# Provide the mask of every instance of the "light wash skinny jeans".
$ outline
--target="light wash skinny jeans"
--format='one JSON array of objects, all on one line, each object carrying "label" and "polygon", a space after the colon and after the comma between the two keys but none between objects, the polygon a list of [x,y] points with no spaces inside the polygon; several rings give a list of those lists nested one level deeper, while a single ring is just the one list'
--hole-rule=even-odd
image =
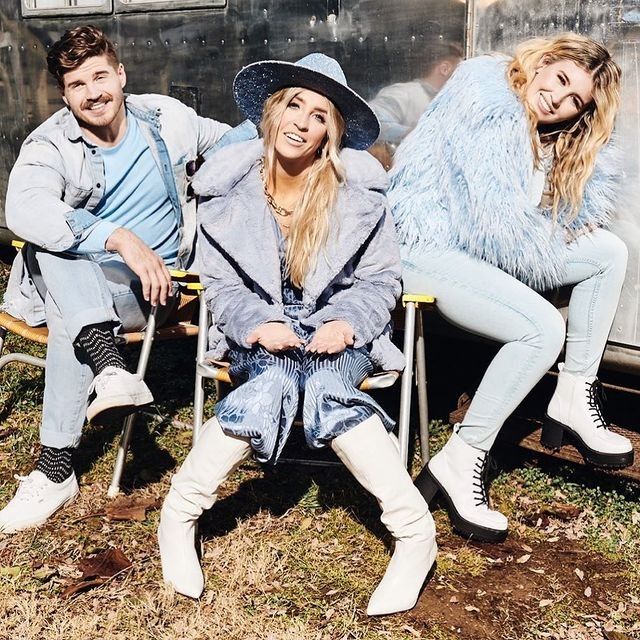
[{"label": "light wash skinny jeans", "polygon": [[[33,281],[44,300],[49,335],[46,359],[44,399],[40,435],[42,445],[59,448],[76,447],[80,440],[88,402],[88,388],[93,379],[92,371],[74,347],[74,342],[83,327],[102,322],[115,322],[121,331],[138,331],[145,327],[150,306],[144,301],[138,278],[126,265],[117,253],[92,254],[92,259],[65,254],[47,252],[30,246],[27,260]],[[157,319],[160,324],[170,311],[171,303],[164,308],[159,307]]]},{"label": "light wash skinny jeans", "polygon": [[488,367],[460,427],[459,436],[470,445],[488,452],[504,422],[556,360],[566,340],[565,371],[582,376],[596,375],[614,317],[625,275],[628,252],[624,243],[616,236],[606,230],[599,229],[579,237],[568,245],[565,284],[574,284],[569,305],[567,327],[561,314],[553,305],[532,289],[498,268],[458,251],[450,251],[403,256],[403,278],[405,292],[424,292],[436,296],[438,311],[451,323],[471,332],[504,344]]}]

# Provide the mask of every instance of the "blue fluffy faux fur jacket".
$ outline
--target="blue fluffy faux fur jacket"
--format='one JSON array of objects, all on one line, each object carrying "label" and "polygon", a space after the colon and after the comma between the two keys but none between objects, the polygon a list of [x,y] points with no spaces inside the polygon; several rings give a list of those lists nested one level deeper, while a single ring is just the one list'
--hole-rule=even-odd
[{"label": "blue fluffy faux fur jacket", "polygon": [[462,63],[397,151],[388,194],[404,256],[424,251],[457,249],[496,266],[537,290],[552,289],[560,283],[565,267],[565,227],[575,231],[588,224],[606,226],[613,209],[621,170],[616,152],[610,144],[599,153],[594,172],[586,186],[582,206],[576,219],[565,225],[565,212],[561,212],[557,223],[553,225],[550,213],[533,205],[530,197],[534,168],[528,122],[523,105],[506,81],[507,58],[495,56],[481,56]]}]

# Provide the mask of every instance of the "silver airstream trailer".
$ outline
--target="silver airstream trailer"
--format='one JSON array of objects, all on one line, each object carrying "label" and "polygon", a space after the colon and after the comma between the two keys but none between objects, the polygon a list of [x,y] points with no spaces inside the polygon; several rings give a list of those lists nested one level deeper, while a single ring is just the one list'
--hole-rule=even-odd
[{"label": "silver airstream trailer", "polygon": [[0,0],[0,244],[11,238],[4,221],[4,197],[8,175],[25,135],[61,105],[58,91],[47,75],[44,58],[48,47],[73,25],[91,22],[102,28],[116,42],[127,71],[129,88],[136,93],[155,92],[171,94],[192,106],[201,114],[234,124],[241,120],[231,96],[231,82],[238,69],[252,61],[271,58],[294,60],[312,51],[322,51],[339,59],[354,89],[371,99],[382,86],[418,77],[431,49],[439,43],[459,44],[467,56],[490,51],[509,51],[522,39],[569,30],[585,33],[608,44],[624,71],[623,107],[618,126],[625,153],[624,196],[615,230],[629,246],[630,258],[627,279],[604,362],[624,370],[640,373],[640,105],[638,51],[640,40],[640,10],[635,0],[399,0],[392,2],[385,0]]}]

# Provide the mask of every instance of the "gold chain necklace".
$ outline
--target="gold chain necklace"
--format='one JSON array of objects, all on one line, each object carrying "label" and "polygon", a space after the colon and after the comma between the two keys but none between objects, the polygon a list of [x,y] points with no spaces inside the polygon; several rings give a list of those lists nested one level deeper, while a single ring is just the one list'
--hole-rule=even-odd
[{"label": "gold chain necklace", "polygon": [[260,161],[260,177],[263,185],[263,189],[266,200],[269,205],[274,212],[278,215],[282,217],[287,217],[293,215],[293,210],[289,210],[277,204],[274,199],[272,195],[268,190],[267,183],[264,172],[264,162],[262,158]]}]

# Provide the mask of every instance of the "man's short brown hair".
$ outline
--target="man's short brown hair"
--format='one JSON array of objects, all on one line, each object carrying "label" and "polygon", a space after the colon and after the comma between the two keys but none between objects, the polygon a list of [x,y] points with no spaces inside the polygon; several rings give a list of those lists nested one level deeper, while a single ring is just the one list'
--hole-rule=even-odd
[{"label": "man's short brown hair", "polygon": [[88,59],[92,57],[105,55],[116,68],[119,62],[114,44],[108,39],[100,29],[92,25],[85,25],[68,30],[58,41],[53,44],[47,56],[47,64],[49,72],[54,76],[60,88],[64,88],[64,74],[76,69]]}]

